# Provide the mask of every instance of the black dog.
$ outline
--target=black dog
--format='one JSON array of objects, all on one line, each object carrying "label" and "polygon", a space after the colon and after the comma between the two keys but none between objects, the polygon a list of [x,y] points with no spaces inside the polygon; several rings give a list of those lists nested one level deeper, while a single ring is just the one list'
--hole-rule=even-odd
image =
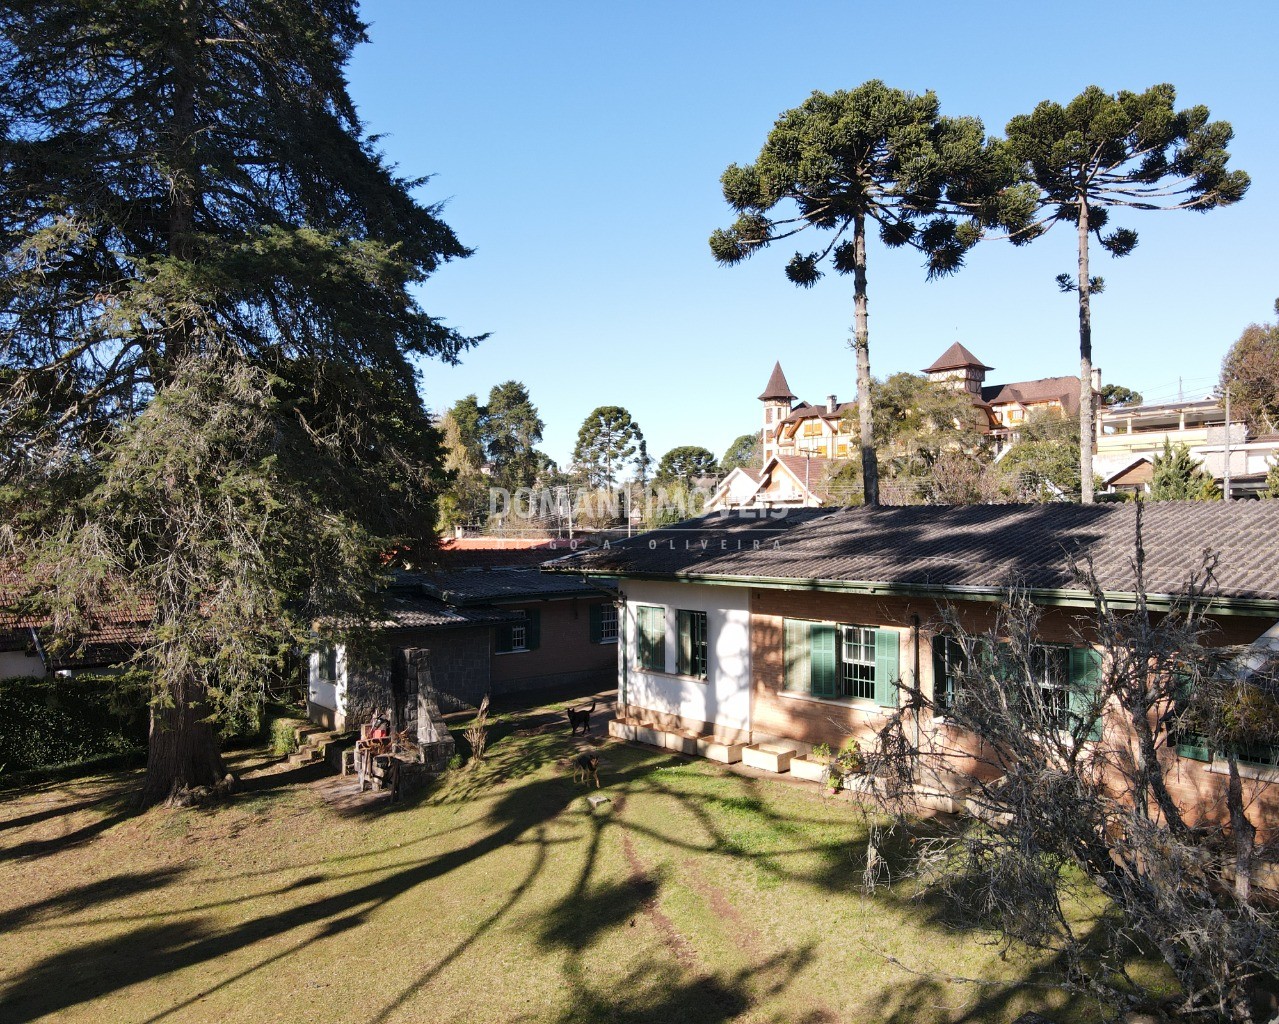
[{"label": "black dog", "polygon": [[573,761],[574,775],[574,780],[585,783],[593,777],[597,789],[601,787],[598,773],[599,759],[598,755],[589,752],[578,755]]},{"label": "black dog", "polygon": [[589,733],[590,727],[590,717],[597,705],[594,699],[588,708],[566,709],[566,713],[571,727],[571,735],[576,734],[578,727],[582,728],[583,733]]}]

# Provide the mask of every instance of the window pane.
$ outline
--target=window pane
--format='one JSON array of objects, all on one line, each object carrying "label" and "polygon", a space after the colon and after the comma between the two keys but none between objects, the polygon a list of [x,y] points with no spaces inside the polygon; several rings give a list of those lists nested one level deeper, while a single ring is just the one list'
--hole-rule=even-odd
[{"label": "window pane", "polygon": [[638,634],[637,638],[640,667],[654,671],[665,671],[665,610],[659,607],[641,606],[638,610]]},{"label": "window pane", "polygon": [[841,664],[842,668],[842,696],[872,700],[876,697],[875,679],[876,650],[874,629],[855,626],[844,626],[842,630]]}]

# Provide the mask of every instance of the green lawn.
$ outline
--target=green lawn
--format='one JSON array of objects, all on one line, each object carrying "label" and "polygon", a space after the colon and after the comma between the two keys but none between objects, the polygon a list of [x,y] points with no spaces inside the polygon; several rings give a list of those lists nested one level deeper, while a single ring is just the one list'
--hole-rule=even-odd
[{"label": "green lawn", "polygon": [[[1006,1021],[1031,1008],[1064,1020],[1088,1018],[1091,1009],[1024,982],[1040,965],[1026,956],[1001,959],[987,936],[951,931],[898,887],[866,897],[860,890],[866,823],[854,804],[822,799],[814,788],[737,776],[716,765],[613,744],[602,745],[605,805],[593,814],[562,763],[575,749],[564,727],[519,732],[520,715],[507,715],[498,728],[484,769],[459,771],[412,802],[359,807],[333,801],[348,783],[296,773],[267,777],[226,805],[211,810],[130,812],[125,798],[135,779],[117,774],[0,796],[0,1020],[255,1022],[680,1022]],[[995,981],[981,987],[944,982],[943,974]]]}]

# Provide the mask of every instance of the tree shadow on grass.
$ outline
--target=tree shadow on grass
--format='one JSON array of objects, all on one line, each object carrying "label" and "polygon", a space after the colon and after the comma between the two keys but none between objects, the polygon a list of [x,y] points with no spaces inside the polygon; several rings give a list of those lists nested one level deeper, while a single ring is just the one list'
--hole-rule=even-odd
[{"label": "tree shadow on grass", "polygon": [[[12,977],[5,986],[3,1008],[14,1019],[29,1019],[58,1012],[125,987],[162,976],[192,965],[212,961],[265,940],[317,925],[345,930],[371,912],[425,883],[444,876],[503,847],[522,841],[522,837],[565,809],[578,795],[556,778],[532,782],[505,795],[492,809],[487,820],[496,827],[483,838],[462,848],[392,868],[376,867],[347,876],[378,875],[327,896],[313,897],[282,911],[248,918],[232,928],[214,932],[203,918],[183,923],[146,924],[125,935],[64,949]],[[308,946],[323,934],[303,939],[294,946],[228,978],[168,1011],[172,1012]],[[79,965],[86,962],[109,962],[112,968],[80,978]],[[479,931],[459,944],[452,957],[460,955]],[[543,853],[534,860],[535,872],[540,871]],[[495,916],[481,931],[497,923]]]},{"label": "tree shadow on grass", "polygon": [[566,965],[565,975],[571,1006],[556,1019],[556,1024],[711,1024],[718,1024],[739,1018],[757,1004],[784,991],[812,958],[811,946],[782,952],[734,972],[706,972],[672,961],[645,964],[615,978],[588,980],[583,964],[576,957]]},{"label": "tree shadow on grass", "polygon": [[181,878],[186,872],[186,868],[174,867],[143,872],[120,874],[88,883],[5,912],[0,913],[0,933],[41,921],[56,921],[61,915],[81,913],[101,903],[114,901],[167,886]]},{"label": "tree shadow on grass", "polygon": [[[334,874],[332,866],[379,853],[371,850],[320,863],[309,876],[262,892],[154,914],[103,919],[139,923],[126,933],[67,947],[12,976],[4,985],[0,1018],[28,1019],[57,1013],[198,964],[209,964],[271,940],[271,952],[237,969],[155,1016],[156,1021],[298,954],[319,939],[361,927],[373,911],[506,847],[522,845],[533,849],[526,872],[498,907],[459,937],[447,953],[379,1008],[367,1008],[366,1024],[380,1024],[397,1013],[501,922],[508,918],[544,871],[550,846],[579,839],[549,840],[546,825],[578,802],[585,791],[564,775],[510,783],[500,782],[482,823],[490,830],[478,840],[440,854],[389,864],[377,862]],[[691,943],[668,940],[669,957],[623,977],[589,978],[582,951],[604,933],[657,908],[661,880],[635,869],[628,883],[603,883],[593,880],[601,848],[607,836],[635,834],[687,853],[718,852],[747,862],[772,864],[771,870],[807,884],[849,887],[847,868],[838,876],[822,858],[834,857],[835,842],[809,843],[793,821],[775,811],[756,780],[741,780],[738,794],[701,793],[669,784],[679,773],[664,774],[654,769],[679,763],[667,756],[629,749],[608,752],[615,763],[606,780],[615,796],[650,792],[685,803],[708,839],[659,832],[610,813],[587,816],[591,828],[579,876],[571,893],[549,913],[532,918],[548,951],[568,952],[563,978],[571,1000],[560,1024],[593,1021],[645,1024],[678,1020],[714,1024],[737,1017],[790,984],[812,956],[812,947],[776,954],[734,974],[699,968]],[[721,819],[726,815],[763,830],[759,843],[741,843]],[[230,904],[242,905],[244,918],[228,927],[214,921],[206,912]],[[254,905],[297,889],[298,900],[283,909],[254,913]],[[788,867],[790,855],[818,852],[821,867],[801,872]],[[431,801],[438,805],[472,799],[476,795],[464,787]],[[120,895],[88,889],[81,897],[89,902]],[[23,908],[22,914],[56,914],[55,906]],[[76,909],[74,894],[66,908]],[[137,879],[138,892],[148,881]]]},{"label": "tree shadow on grass", "polygon": [[106,811],[101,817],[55,837],[28,840],[0,849],[0,862],[28,858],[43,857],[86,844],[115,826],[142,813],[143,809],[138,806],[131,795],[104,798],[93,803]]}]

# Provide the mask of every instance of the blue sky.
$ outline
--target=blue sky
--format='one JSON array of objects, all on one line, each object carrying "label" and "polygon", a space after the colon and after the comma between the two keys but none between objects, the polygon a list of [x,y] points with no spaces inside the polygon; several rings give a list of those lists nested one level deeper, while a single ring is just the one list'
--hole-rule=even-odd
[{"label": "blue sky", "polygon": [[[1252,174],[1253,186],[1242,204],[1209,213],[1137,213],[1115,220],[1140,232],[1140,247],[1125,259],[1093,258],[1108,287],[1094,302],[1094,357],[1106,379],[1142,390],[1149,401],[1208,391],[1229,345],[1249,322],[1271,319],[1279,284],[1274,248],[1279,234],[1279,80],[1272,49],[1279,18],[1270,4],[986,4],[806,2],[431,2],[368,0],[362,8],[373,42],[358,51],[350,68],[351,91],[369,130],[405,175],[432,174],[421,198],[446,202],[444,217],[476,255],[442,269],[422,290],[424,307],[467,333],[492,333],[456,367],[424,363],[425,398],[436,410],[511,377],[525,382],[546,423],[544,450],[566,464],[582,419],[597,405],[622,404],[637,418],[655,458],[678,444],[701,444],[720,454],[733,438],[760,425],[759,393],[778,358],[794,391],[808,401],[854,397],[851,280],[831,274],[807,292],[788,283],[781,270],[791,250],[776,247],[735,268],[719,268],[709,255],[707,236],[732,220],[717,183],[726,165],[753,161],[777,115],[817,90],[850,88],[874,77],[901,89],[937,91],[944,114],[980,116],[991,134],[1042,99],[1068,100],[1089,84],[1135,91],[1165,80],[1178,87],[1178,105],[1204,104],[1235,127],[1232,165]],[[995,369],[989,380],[1004,381],[1078,372],[1077,322],[1073,297],[1058,293],[1053,276],[1074,269],[1074,236],[1061,226],[1026,249],[983,242],[955,277],[927,283],[915,253],[872,246],[869,256],[872,373],[919,370],[957,339]]]}]

